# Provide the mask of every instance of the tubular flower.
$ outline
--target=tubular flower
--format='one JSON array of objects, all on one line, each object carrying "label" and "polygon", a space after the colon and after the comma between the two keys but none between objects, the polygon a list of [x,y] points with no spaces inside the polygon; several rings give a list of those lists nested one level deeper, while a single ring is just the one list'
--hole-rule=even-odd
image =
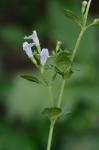
[{"label": "tubular flower", "polygon": [[34,44],[29,43],[31,44],[27,43],[29,42],[24,42],[23,45],[23,49],[26,53],[29,58],[32,58],[33,56],[32,49],[31,48]]},{"label": "tubular flower", "polygon": [[38,35],[37,37],[37,32],[34,30],[32,34],[33,35],[27,36],[25,36],[24,39],[32,39],[35,46],[36,45],[38,47],[40,45]]},{"label": "tubular flower", "polygon": [[43,48],[40,54],[40,61],[41,65],[45,66],[43,65],[45,65],[47,60],[49,56],[49,52],[47,48]]}]

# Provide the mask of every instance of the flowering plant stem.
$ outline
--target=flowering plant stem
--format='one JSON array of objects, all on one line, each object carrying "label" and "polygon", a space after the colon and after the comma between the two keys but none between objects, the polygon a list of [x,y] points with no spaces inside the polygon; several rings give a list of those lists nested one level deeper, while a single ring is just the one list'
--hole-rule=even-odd
[{"label": "flowering plant stem", "polygon": [[62,82],[60,92],[58,101],[57,106],[59,109],[61,107],[62,99],[63,94],[65,85],[65,79],[63,79]]},{"label": "flowering plant stem", "polygon": [[[71,59],[71,63],[70,68],[72,67],[73,62],[76,55],[76,53],[78,49],[83,36],[87,28],[87,21],[89,10],[91,3],[92,0],[89,0],[86,10],[86,11],[83,17],[83,21],[81,30],[76,42],[75,47],[74,45],[74,49],[72,53]],[[51,150],[51,145],[52,141],[53,131],[56,121],[58,117],[56,118],[55,119],[51,121],[49,133],[48,142],[47,146],[47,150]],[[61,108],[63,94],[65,85],[65,80],[67,80],[63,78],[62,80],[61,89],[60,87],[60,92],[57,104],[58,109],[59,108]]]},{"label": "flowering plant stem", "polygon": [[50,99],[50,102],[53,108],[53,98],[52,89],[52,85],[49,85],[48,87]]},{"label": "flowering plant stem", "polygon": [[50,127],[48,140],[47,149],[48,150],[52,149],[51,148],[52,139],[54,126],[55,125],[55,121],[51,122]]},{"label": "flowering plant stem", "polygon": [[[53,133],[54,126],[57,119],[53,120],[52,119],[50,126],[49,134],[48,141],[47,150],[50,150],[51,149],[51,145]],[[63,78],[61,87],[58,101],[57,106],[58,107],[60,108],[61,107],[62,99],[63,94],[65,85],[65,78],[64,80]]]},{"label": "flowering plant stem", "polygon": [[71,57],[71,65],[72,65],[77,51],[79,46],[84,33],[85,33],[86,28],[82,27],[82,29],[79,35],[74,49]]}]

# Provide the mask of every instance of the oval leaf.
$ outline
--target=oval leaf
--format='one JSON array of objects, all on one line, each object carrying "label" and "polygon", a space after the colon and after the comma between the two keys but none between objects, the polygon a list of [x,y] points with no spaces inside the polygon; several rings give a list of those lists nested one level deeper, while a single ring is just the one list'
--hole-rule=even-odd
[{"label": "oval leaf", "polygon": [[38,84],[42,83],[41,82],[37,77],[28,75],[24,75],[20,76],[24,79],[25,79],[29,81],[34,82]]},{"label": "oval leaf", "polygon": [[81,26],[81,22],[79,16],[75,15],[72,11],[68,10],[65,9],[64,12],[65,16],[73,21],[77,23]]},{"label": "oval leaf", "polygon": [[70,66],[71,62],[70,57],[69,58],[66,52],[62,52],[58,54],[56,58],[56,64],[57,68],[62,72],[66,72],[64,71]]}]

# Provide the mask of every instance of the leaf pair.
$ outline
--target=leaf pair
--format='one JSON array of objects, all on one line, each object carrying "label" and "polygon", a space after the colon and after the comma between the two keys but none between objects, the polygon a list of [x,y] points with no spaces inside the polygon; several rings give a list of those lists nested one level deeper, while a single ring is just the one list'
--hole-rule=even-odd
[{"label": "leaf pair", "polygon": [[26,80],[32,82],[37,83],[35,84],[40,84],[48,86],[48,83],[46,79],[43,79],[42,81],[36,77],[35,76],[27,75],[22,75],[21,77]]},{"label": "leaf pair", "polygon": [[55,120],[60,114],[61,113],[61,109],[57,107],[52,107],[50,108],[45,108],[42,112],[43,115],[45,116],[51,121]]}]

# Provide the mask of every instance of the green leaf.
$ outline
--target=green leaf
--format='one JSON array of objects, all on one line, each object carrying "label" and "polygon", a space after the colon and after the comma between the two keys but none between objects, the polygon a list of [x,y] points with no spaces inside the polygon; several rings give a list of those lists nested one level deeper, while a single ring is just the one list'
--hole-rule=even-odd
[{"label": "green leaf", "polygon": [[69,66],[71,62],[70,57],[71,56],[68,56],[67,52],[63,52],[59,53],[56,57],[56,65],[59,71],[60,69],[61,72],[65,72],[66,70]]},{"label": "green leaf", "polygon": [[64,12],[65,16],[73,21],[77,23],[81,26],[81,22],[79,16],[75,15],[72,11],[68,10],[65,9]]},{"label": "green leaf", "polygon": [[56,60],[57,63],[66,62],[70,62],[70,58],[68,56],[70,55],[68,53],[64,51],[65,52],[61,52],[57,55]]},{"label": "green leaf", "polygon": [[51,121],[57,118],[61,112],[61,109],[56,107],[53,107],[49,108],[45,108],[42,113],[42,114],[48,118],[49,118],[50,122]]},{"label": "green leaf", "polygon": [[29,81],[34,82],[38,84],[41,84],[41,82],[37,77],[33,76],[25,75],[20,76],[24,79],[28,80]]},{"label": "green leaf", "polygon": [[45,65],[45,69],[48,70],[50,70],[54,68],[55,67],[51,64],[47,65]]}]

